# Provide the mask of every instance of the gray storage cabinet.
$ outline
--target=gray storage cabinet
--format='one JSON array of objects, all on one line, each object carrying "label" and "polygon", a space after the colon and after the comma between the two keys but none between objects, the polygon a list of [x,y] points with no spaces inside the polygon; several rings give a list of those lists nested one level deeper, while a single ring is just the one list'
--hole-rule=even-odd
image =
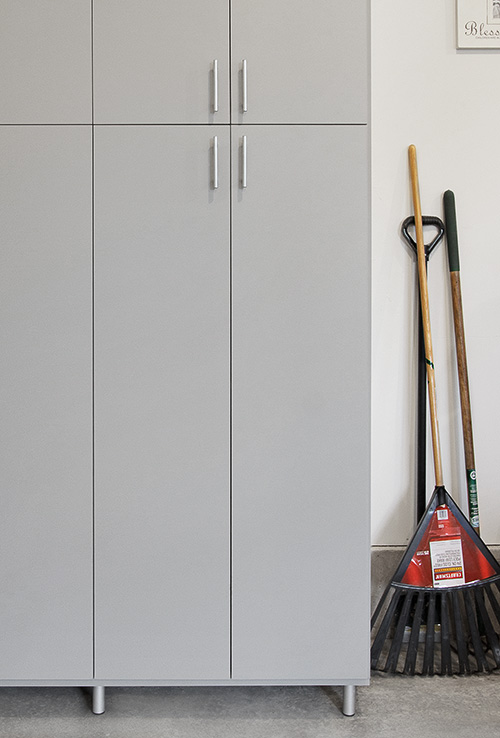
[{"label": "gray storage cabinet", "polygon": [[102,711],[105,685],[256,684],[344,684],[346,713],[353,712],[354,685],[369,683],[369,451],[370,317],[368,97],[368,0],[209,0],[93,0],[0,0],[2,77],[0,115],[2,259],[2,463],[0,684],[75,684],[95,686],[95,711]]}]

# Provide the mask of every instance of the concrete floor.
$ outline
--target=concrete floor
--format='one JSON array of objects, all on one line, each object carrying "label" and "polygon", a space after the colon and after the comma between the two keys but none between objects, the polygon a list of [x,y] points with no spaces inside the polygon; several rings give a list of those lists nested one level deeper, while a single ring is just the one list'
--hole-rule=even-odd
[{"label": "concrete floor", "polygon": [[500,673],[462,677],[404,677],[374,673],[371,686],[357,689],[357,716],[348,719],[341,714],[342,692],[340,688],[301,687],[147,688],[107,688],[106,693],[106,714],[99,716],[91,714],[91,691],[74,688],[0,688],[0,736],[7,738],[334,738],[399,738],[464,737],[498,738],[500,734]]}]

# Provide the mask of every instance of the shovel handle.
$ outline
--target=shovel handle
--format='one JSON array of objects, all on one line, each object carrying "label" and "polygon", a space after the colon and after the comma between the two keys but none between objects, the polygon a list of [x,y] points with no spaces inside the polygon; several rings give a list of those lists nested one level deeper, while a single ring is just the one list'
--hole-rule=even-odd
[{"label": "shovel handle", "polygon": [[437,487],[443,486],[443,480],[436,397],[435,371],[433,357],[431,329],[426,266],[425,246],[423,236],[422,216],[420,200],[416,149],[414,145],[410,145],[408,151],[413,204],[414,210],[418,268],[425,351],[425,357],[427,373],[432,443],[434,460],[435,482]]}]

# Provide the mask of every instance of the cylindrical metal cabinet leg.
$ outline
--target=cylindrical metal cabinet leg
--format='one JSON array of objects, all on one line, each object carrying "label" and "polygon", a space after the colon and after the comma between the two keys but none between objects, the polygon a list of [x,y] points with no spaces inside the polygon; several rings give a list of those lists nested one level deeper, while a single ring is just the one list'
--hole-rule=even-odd
[{"label": "cylindrical metal cabinet leg", "polygon": [[93,693],[92,710],[94,714],[103,714],[105,711],[105,687],[101,686],[93,687]]},{"label": "cylindrical metal cabinet leg", "polygon": [[342,711],[345,716],[353,716],[355,713],[355,703],[356,687],[353,685],[345,685],[343,692],[343,706]]}]

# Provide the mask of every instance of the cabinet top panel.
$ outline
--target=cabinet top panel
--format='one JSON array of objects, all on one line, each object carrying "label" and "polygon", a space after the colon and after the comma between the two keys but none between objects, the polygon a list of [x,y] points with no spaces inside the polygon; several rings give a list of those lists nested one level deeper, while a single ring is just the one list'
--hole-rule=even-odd
[{"label": "cabinet top panel", "polygon": [[0,123],[91,123],[91,2],[87,0],[0,0],[0,66],[2,70],[0,77]]},{"label": "cabinet top panel", "polygon": [[213,0],[185,0],[181,3],[164,0],[94,0],[94,110],[96,123],[243,123],[367,123],[369,29],[367,0],[344,2],[328,0]]}]

